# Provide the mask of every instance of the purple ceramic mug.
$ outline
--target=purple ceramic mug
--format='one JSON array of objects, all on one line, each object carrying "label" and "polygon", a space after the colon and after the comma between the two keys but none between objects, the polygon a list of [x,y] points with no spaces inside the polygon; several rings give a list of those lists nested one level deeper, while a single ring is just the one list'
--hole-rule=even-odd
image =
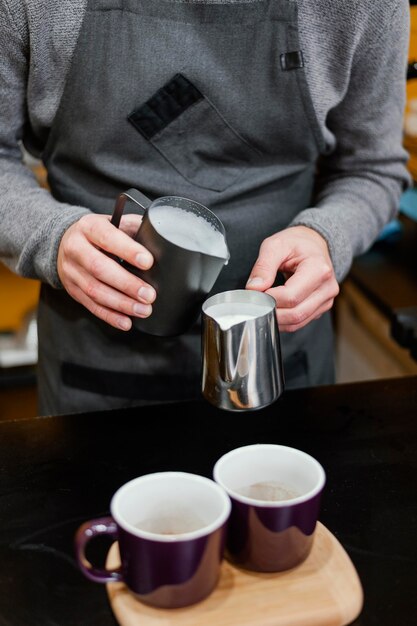
[{"label": "purple ceramic mug", "polygon": [[214,468],[214,480],[231,496],[232,510],[228,525],[227,544],[228,558],[237,564],[248,569],[267,572],[281,571],[292,568],[305,560],[311,550],[319,509],[321,494],[325,484],[325,473],[321,465],[311,456],[299,450],[284,446],[268,444],[255,444],[232,450],[219,459]]},{"label": "purple ceramic mug", "polygon": [[[197,475],[179,472],[162,472],[139,477],[125,484],[113,496],[110,507],[112,516],[89,521],[80,527],[76,536],[76,553],[78,564],[85,575],[91,580],[102,583],[121,581],[142,601],[156,607],[171,608],[191,605],[201,600],[211,593],[218,581],[224,549],[226,526],[231,508],[230,500],[225,492],[214,481]],[[85,557],[86,544],[95,536],[101,534],[109,535],[118,540],[122,567],[114,572],[95,568]]]}]

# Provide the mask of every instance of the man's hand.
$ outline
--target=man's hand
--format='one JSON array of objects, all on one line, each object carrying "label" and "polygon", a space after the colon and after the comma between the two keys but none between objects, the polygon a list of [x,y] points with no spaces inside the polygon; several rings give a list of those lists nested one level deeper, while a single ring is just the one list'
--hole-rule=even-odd
[{"label": "man's hand", "polygon": [[82,217],[67,230],[61,240],[58,252],[58,274],[65,289],[74,299],[83,305],[92,313],[112,326],[127,331],[132,327],[131,316],[144,318],[149,316],[152,311],[151,303],[156,299],[156,292],[151,286],[125,269],[101,250],[104,250],[143,270],[149,269],[153,263],[153,258],[150,252],[131,237],[136,233],[141,222],[141,216],[132,214],[123,216],[119,229],[110,224],[110,218],[104,215],[90,214]]},{"label": "man's hand", "polygon": [[[277,304],[277,316],[280,330],[290,332],[298,330],[330,309],[339,291],[326,241],[319,233],[312,229],[302,226],[295,226],[284,230],[264,240],[260,248],[259,256],[253,268],[246,288],[265,292],[273,296]],[[287,279],[284,285],[272,288],[278,271],[282,272]]]}]

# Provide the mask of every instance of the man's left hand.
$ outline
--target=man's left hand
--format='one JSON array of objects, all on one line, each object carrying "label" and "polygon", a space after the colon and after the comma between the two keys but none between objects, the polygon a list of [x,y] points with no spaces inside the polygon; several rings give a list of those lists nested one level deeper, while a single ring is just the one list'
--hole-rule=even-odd
[{"label": "man's left hand", "polygon": [[[264,240],[261,246],[258,258],[253,268],[246,287],[253,290],[264,291],[273,296],[276,301],[278,323],[281,331],[292,332],[303,327],[313,320],[317,319],[332,307],[335,298],[339,292],[339,286],[336,280],[326,240],[317,231],[304,226],[295,226],[286,229]],[[282,272],[287,279],[284,285],[272,288],[278,271]]]}]

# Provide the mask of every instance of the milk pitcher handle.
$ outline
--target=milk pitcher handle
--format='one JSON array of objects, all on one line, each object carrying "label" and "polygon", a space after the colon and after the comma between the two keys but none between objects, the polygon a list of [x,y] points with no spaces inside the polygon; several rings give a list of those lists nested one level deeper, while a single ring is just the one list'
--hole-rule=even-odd
[{"label": "milk pitcher handle", "polygon": [[127,199],[131,200],[145,212],[149,207],[151,205],[152,201],[143,194],[137,190],[132,188],[122,193],[117,198],[115,206],[111,220],[111,224],[118,228],[120,224],[121,216],[122,218]]}]

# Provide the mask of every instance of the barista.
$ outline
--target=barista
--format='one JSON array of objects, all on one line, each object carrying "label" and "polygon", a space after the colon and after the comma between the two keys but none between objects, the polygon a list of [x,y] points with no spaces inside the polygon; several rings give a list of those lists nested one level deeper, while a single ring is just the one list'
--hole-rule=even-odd
[{"label": "barista", "polygon": [[[43,281],[39,309],[39,385],[41,414],[109,408],[199,396],[200,360],[200,328],[175,338],[157,338],[132,330],[132,318],[151,316],[155,290],[102,253],[103,249],[145,270],[154,262],[149,252],[129,237],[138,228],[139,215],[125,216],[120,232],[108,220],[118,193],[135,186],[151,198],[172,194],[192,198],[213,210],[225,225],[231,258],[215,286],[215,291],[246,287],[271,293],[277,302],[287,387],[333,382],[332,331],[329,311],[354,255],[365,250],[395,213],[400,194],[408,181],[401,139],[408,32],[408,2],[404,0],[365,0],[359,9],[341,0],[258,0],[254,1],[80,0],[59,4],[52,0],[8,0],[0,6],[0,83],[2,91],[0,126],[0,252],[4,261],[19,274]],[[51,194],[39,189],[20,161],[19,139],[46,164]],[[287,278],[283,286],[275,283],[278,270]]]}]

